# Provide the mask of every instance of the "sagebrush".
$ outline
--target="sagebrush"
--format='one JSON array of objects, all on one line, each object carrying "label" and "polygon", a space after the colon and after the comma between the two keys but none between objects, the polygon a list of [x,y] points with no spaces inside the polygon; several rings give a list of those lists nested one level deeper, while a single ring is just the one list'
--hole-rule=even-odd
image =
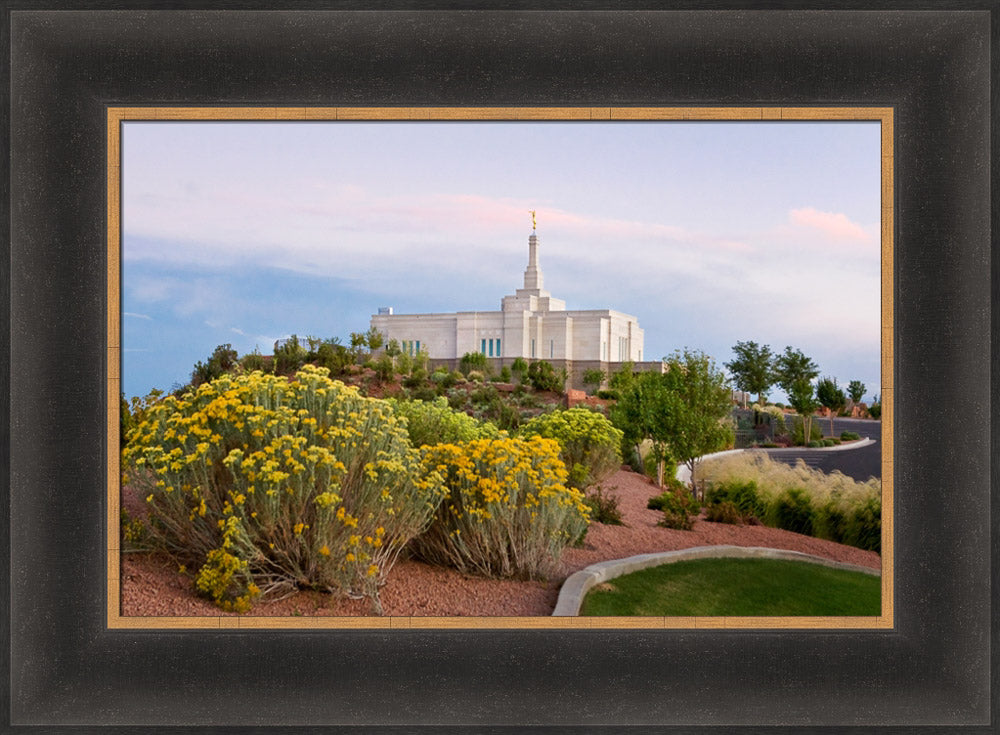
[{"label": "sagebrush", "polygon": [[454,567],[463,572],[492,577],[545,578],[557,568],[563,549],[584,534],[589,520],[589,512],[582,492],[566,486],[567,472],[559,456],[559,445],[556,441],[536,436],[528,439],[508,438],[426,446],[421,450],[426,471],[440,473],[448,491],[430,527],[413,541],[412,548],[418,556],[429,562]]},{"label": "sagebrush", "polygon": [[148,502],[150,542],[197,570],[196,587],[225,609],[246,611],[256,597],[306,587],[370,598],[378,610],[378,591],[404,546],[429,523],[443,495],[442,478],[421,464],[419,452],[410,445],[405,428],[386,402],[362,396],[357,389],[329,379],[327,369],[306,366],[291,379],[256,372],[243,376],[225,376],[148,408],[144,421],[132,431],[122,457],[130,481]]}]

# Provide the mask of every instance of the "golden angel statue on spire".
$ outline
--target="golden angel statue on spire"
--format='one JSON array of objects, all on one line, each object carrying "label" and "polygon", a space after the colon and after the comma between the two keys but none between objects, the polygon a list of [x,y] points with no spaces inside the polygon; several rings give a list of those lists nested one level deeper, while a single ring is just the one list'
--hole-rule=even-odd
[{"label": "golden angel statue on spire", "polygon": [[529,210],[530,213],[532,218],[532,227],[534,231],[536,228],[536,210]]}]

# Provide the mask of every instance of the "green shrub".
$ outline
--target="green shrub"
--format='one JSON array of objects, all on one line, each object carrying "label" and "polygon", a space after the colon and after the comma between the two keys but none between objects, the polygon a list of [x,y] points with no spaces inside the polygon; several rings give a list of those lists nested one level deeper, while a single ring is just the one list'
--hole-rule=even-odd
[{"label": "green shrub", "polygon": [[607,418],[600,414],[583,408],[576,407],[568,410],[560,410],[538,416],[527,423],[521,431],[522,437],[536,435],[557,440],[560,446],[560,457],[570,471],[570,486],[581,489],[601,482],[621,467],[621,456],[619,450],[623,435]]},{"label": "green shrub", "polygon": [[414,366],[410,374],[403,379],[402,385],[407,388],[414,389],[424,387],[426,386],[427,378],[426,370],[422,368]]},{"label": "green shrub", "polygon": [[839,543],[843,543],[847,520],[843,507],[832,499],[831,499],[821,504],[814,504],[813,533],[816,537],[825,539]]},{"label": "green shrub", "polygon": [[609,389],[602,389],[597,391],[596,396],[601,399],[606,400],[617,400],[619,397],[619,393],[617,390]]},{"label": "green shrub", "polygon": [[744,517],[736,506],[731,501],[725,501],[718,503],[706,506],[706,520],[712,522],[739,525],[744,524]]},{"label": "green shrub", "polygon": [[565,373],[561,372],[557,373],[551,364],[545,361],[535,361],[528,366],[527,375],[528,380],[535,390],[541,391],[562,392],[566,378]]},{"label": "green shrub", "polygon": [[519,383],[521,383],[526,375],[528,368],[527,362],[521,357],[517,357],[511,365],[511,369],[512,377]]},{"label": "green shrub", "polygon": [[881,553],[881,498],[873,497],[868,499],[862,504],[855,506],[845,520],[844,533],[844,543],[864,549]]},{"label": "green shrub", "polygon": [[559,446],[556,441],[535,436],[529,439],[478,440],[457,444],[441,444],[422,448],[423,463],[429,473],[439,472],[445,479],[448,496],[439,506],[432,525],[412,543],[412,548],[419,557],[431,563],[454,567],[462,572],[492,577],[543,578],[556,571],[564,548],[582,536],[587,527],[589,512],[582,493],[565,486],[566,470],[558,456]]},{"label": "green shrub", "polygon": [[819,440],[810,441],[807,446],[809,448],[820,448],[824,446],[823,442]]},{"label": "green shrub", "polygon": [[394,359],[395,372],[396,372],[402,375],[407,375],[414,369],[414,359],[406,352],[400,352]]},{"label": "green shrub", "polygon": [[195,387],[220,377],[231,370],[237,363],[237,353],[229,343],[216,347],[206,363],[196,362],[191,377],[191,384]]},{"label": "green shrub", "polygon": [[827,447],[831,447],[835,446],[838,442],[830,438],[824,438],[822,441],[822,446]]},{"label": "green shrub", "polygon": [[245,372],[252,372],[256,371],[267,372],[267,364],[261,353],[255,348],[253,352],[247,354],[240,358],[239,363]]},{"label": "green shrub", "polygon": [[468,377],[473,370],[483,374],[489,373],[489,362],[484,354],[477,352],[464,353],[459,362],[459,370],[464,376]]},{"label": "green shrub", "polygon": [[322,342],[317,348],[315,362],[316,366],[327,368],[335,376],[340,376],[345,374],[353,363],[353,354],[336,339],[329,339]]},{"label": "green shrub", "polygon": [[170,396],[149,409],[146,419],[132,433],[122,458],[134,487],[147,497],[151,543],[198,571],[197,588],[225,609],[245,612],[258,595],[307,587],[369,597],[379,611],[378,593],[403,546],[429,523],[443,495],[442,477],[426,469],[387,402],[362,396],[358,390],[329,379],[327,370],[306,365],[293,380],[257,372],[236,378],[225,376],[175,398]]},{"label": "green shrub", "polygon": [[843,431],[840,436],[841,441],[847,441],[858,440],[861,438],[859,434],[855,432],[849,431]]},{"label": "green shrub", "polygon": [[[794,445],[804,445],[808,443],[803,440],[804,432],[802,417],[796,416],[793,421],[793,425],[791,434]],[[822,430],[819,425],[819,421],[811,421],[809,442],[822,440]]]},{"label": "green shrub", "polygon": [[413,358],[411,372],[419,370],[423,371],[425,377],[429,368],[429,353],[424,349],[422,348],[417,350]]},{"label": "green shrub", "polygon": [[502,366],[499,377],[501,382],[506,383],[510,383],[512,379],[512,375],[511,370],[509,366]]},{"label": "green shrub", "polygon": [[306,349],[301,345],[297,336],[294,334],[282,343],[276,346],[273,353],[274,357],[273,363],[275,372],[280,375],[287,375],[302,367],[305,362],[306,353]]},{"label": "green shrub", "polygon": [[700,506],[687,491],[669,490],[650,499],[646,505],[650,509],[663,511],[664,516],[658,524],[664,527],[681,530],[692,530],[694,517],[700,512]]},{"label": "green shrub", "polygon": [[478,370],[473,370],[468,373],[466,377],[468,381],[473,382],[482,383],[485,379],[485,373]]},{"label": "green shrub", "polygon": [[488,383],[477,387],[468,394],[469,401],[473,404],[482,407],[489,407],[495,401],[499,399],[499,394],[496,388]]},{"label": "green shrub", "polygon": [[601,485],[593,487],[585,496],[584,502],[589,508],[591,521],[609,525],[624,525],[619,505],[621,500],[609,490],[607,492]]},{"label": "green shrub", "polygon": [[426,384],[424,384],[414,388],[405,390],[406,399],[432,402],[438,398],[438,394],[436,390]]},{"label": "green shrub", "polygon": [[745,481],[732,480],[712,485],[705,493],[705,505],[710,509],[714,506],[729,503],[737,510],[743,520],[760,519],[764,516],[766,505],[760,495],[757,483],[753,480]]},{"label": "green shrub", "polygon": [[877,402],[868,407],[868,413],[871,418],[876,420],[880,419],[881,415],[881,403],[877,403]]},{"label": "green shrub", "polygon": [[521,424],[521,413],[516,407],[504,401],[497,395],[489,404],[483,413],[485,418],[496,425],[499,429],[515,433],[519,428]]},{"label": "green shrub", "polygon": [[395,368],[393,358],[384,352],[374,363],[374,369],[376,377],[381,383],[387,383],[393,380],[395,376]]},{"label": "green shrub", "polygon": [[582,381],[585,386],[590,386],[591,390],[589,391],[592,393],[597,390],[607,377],[604,371],[598,368],[585,370],[582,377]]},{"label": "green shrub", "polygon": [[768,525],[806,535],[812,535],[814,515],[810,499],[806,491],[800,488],[792,488],[787,490],[772,501],[766,510],[765,520]]},{"label": "green shrub", "polygon": [[495,426],[482,424],[466,414],[452,410],[445,398],[438,398],[432,401],[387,399],[387,403],[392,407],[394,415],[405,420],[405,427],[411,443],[415,447],[445,443],[463,442],[499,435]]}]

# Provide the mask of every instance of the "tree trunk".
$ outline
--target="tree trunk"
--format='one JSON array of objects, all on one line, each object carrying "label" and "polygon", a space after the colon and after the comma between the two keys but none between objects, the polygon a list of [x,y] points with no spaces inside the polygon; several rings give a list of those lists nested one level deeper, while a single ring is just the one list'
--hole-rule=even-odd
[{"label": "tree trunk", "polygon": [[664,467],[665,463],[664,459],[660,457],[657,462],[657,483],[658,487],[663,488],[663,483]]},{"label": "tree trunk", "polygon": [[830,407],[830,430],[831,428],[830,436],[833,438],[835,429],[834,428],[834,409]]},{"label": "tree trunk", "polygon": [[692,496],[696,501],[698,497],[697,486],[695,478],[695,471],[696,459],[691,459],[685,463],[689,469]]}]

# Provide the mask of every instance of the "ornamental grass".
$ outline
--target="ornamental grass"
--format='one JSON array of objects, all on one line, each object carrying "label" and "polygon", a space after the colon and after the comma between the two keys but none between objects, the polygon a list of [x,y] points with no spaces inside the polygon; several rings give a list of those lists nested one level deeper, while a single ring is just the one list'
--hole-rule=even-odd
[{"label": "ornamental grass", "polygon": [[380,613],[378,594],[403,547],[428,525],[444,493],[440,475],[424,471],[418,451],[411,446],[405,428],[385,402],[362,396],[358,390],[328,378],[328,369],[305,366],[291,379],[256,372],[239,377],[225,376],[183,394],[180,398],[168,397],[150,408],[144,421],[131,432],[123,457],[129,480],[145,496],[150,509],[150,540],[193,569],[197,567],[196,588],[225,609],[245,612],[257,596],[277,597],[304,587],[370,599]]},{"label": "ornamental grass", "polygon": [[447,494],[428,530],[415,539],[412,546],[418,556],[431,563],[453,567],[463,572],[487,577],[532,579],[545,578],[557,569],[563,551],[567,545],[582,537],[590,520],[582,492],[566,487],[567,471],[559,456],[560,447],[556,441],[539,437],[527,439],[482,439],[463,443],[426,446],[422,450],[424,464],[428,473],[438,472],[444,478]]},{"label": "ornamental grass", "polygon": [[[874,478],[862,483],[838,471],[827,473],[810,468],[801,459],[793,466],[770,459],[765,453],[744,452],[699,463],[697,478],[706,482],[727,497],[719,496],[719,500],[735,500],[729,496],[734,489],[747,489],[752,482],[755,508],[747,506],[742,509],[767,525],[819,537],[873,551],[881,552],[881,480]],[[706,494],[709,500],[719,494],[711,490]]]}]

